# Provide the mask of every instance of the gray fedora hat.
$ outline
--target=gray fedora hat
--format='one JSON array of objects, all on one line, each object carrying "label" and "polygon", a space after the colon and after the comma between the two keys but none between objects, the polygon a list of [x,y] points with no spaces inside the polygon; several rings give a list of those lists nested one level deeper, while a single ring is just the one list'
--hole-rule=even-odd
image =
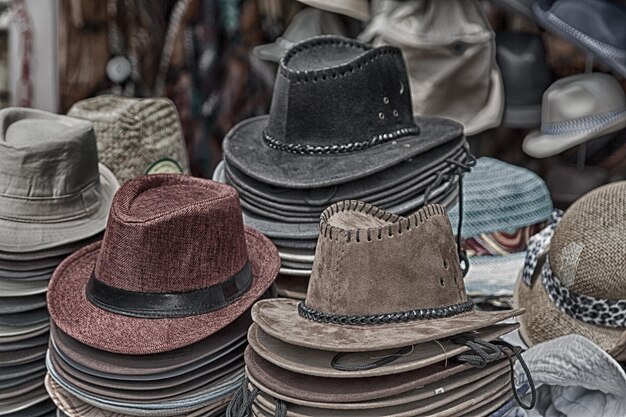
[{"label": "gray fedora hat", "polygon": [[323,35],[337,35],[344,36],[348,33],[344,24],[336,14],[315,8],[306,7],[298,12],[294,17],[282,36],[278,38],[275,42],[257,46],[253,49],[253,53],[260,59],[278,63],[287,50],[296,43],[303,41],[312,37]]},{"label": "gray fedora hat", "polygon": [[451,120],[439,118],[414,118],[406,69],[400,49],[390,46],[375,48],[347,38],[324,36],[304,41],[291,48],[281,60],[269,116],[261,116],[243,121],[231,129],[224,140],[224,159],[247,175],[265,183],[288,188],[317,188],[335,185],[371,175],[463,136],[462,125]]},{"label": "gray fedora hat", "polygon": [[626,94],[617,80],[608,74],[597,73],[575,75],[560,79],[551,85],[543,96],[541,129],[528,134],[523,143],[523,151],[532,157],[543,158],[560,153],[570,148],[613,132],[626,128]]},{"label": "gray fedora hat", "polygon": [[115,177],[104,165],[99,165],[95,137],[91,123],[32,109],[7,108],[0,111],[0,251],[20,253],[45,249],[85,239],[102,231],[105,227],[108,213],[114,192],[120,186]]},{"label": "gray fedora hat", "polygon": [[572,42],[595,56],[623,77],[626,77],[626,26],[624,22],[626,18],[626,6],[623,2],[602,0],[537,0],[532,7],[537,22],[546,29]]}]

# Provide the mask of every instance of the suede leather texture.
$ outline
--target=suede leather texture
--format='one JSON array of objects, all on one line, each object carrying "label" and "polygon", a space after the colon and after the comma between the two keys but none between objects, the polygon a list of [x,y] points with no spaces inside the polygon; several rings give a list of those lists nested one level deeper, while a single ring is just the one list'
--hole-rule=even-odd
[{"label": "suede leather texture", "polygon": [[[505,375],[479,388],[468,386],[458,388],[436,398],[436,400],[428,399],[411,403],[379,409],[353,410],[333,410],[313,408],[296,405],[287,404],[287,417],[379,417],[383,415],[387,417],[408,417],[417,415],[427,417],[457,416],[462,412],[481,403],[486,399],[500,396],[504,392],[510,389],[510,375]],[[265,407],[266,411],[275,412],[275,401],[262,393],[255,401],[255,404]]]},{"label": "suede leather texture", "polygon": [[[442,339],[413,346],[410,351],[390,363],[380,367],[348,372],[332,368],[331,362],[336,353],[292,345],[284,342],[263,332],[255,322],[248,331],[248,340],[251,347],[259,356],[279,367],[296,373],[322,377],[339,378],[373,377],[378,376],[396,374],[410,371],[441,362],[467,351],[468,347],[455,344],[448,340]],[[471,333],[480,340],[491,341],[518,328],[517,323],[490,326]],[[373,352],[355,352],[342,358],[342,363],[361,364],[370,362],[372,357],[382,357],[396,353],[398,349],[392,349]]]},{"label": "suede leather texture", "polygon": [[[365,177],[383,170],[462,136],[462,125],[452,121],[438,118],[413,118],[409,84],[405,64],[399,49],[392,47],[375,48],[347,38],[326,36],[313,38],[297,44],[289,50],[280,62],[269,115],[246,120],[234,127],[224,139],[224,159],[247,175],[264,183],[282,187],[306,189],[330,186]],[[332,154],[298,154],[270,147],[263,138],[264,133],[281,143],[317,146],[344,145],[367,141],[380,135],[388,136],[401,129],[413,129],[414,131],[365,149]]]},{"label": "suede leather texture", "polygon": [[[379,315],[455,305],[467,300],[452,231],[444,206],[430,205],[405,218],[359,201],[345,201],[331,206],[321,215],[320,233],[305,305],[321,313],[350,316],[355,315]],[[257,302],[252,310],[253,319],[265,333],[293,345],[338,352],[372,351],[418,344],[486,327],[508,318],[522,314],[523,310],[489,312],[473,310],[444,318],[372,325],[331,324],[307,319],[298,314],[298,302],[278,299]]]},{"label": "suede leather texture", "polygon": [[405,404],[428,399],[434,400],[437,396],[437,392],[447,392],[479,381],[486,384],[509,372],[507,362],[501,361],[484,368],[471,368],[433,383],[398,394],[378,399],[366,401],[338,403],[313,401],[304,400],[295,396],[296,392],[290,392],[289,395],[284,395],[272,390],[253,377],[249,373],[247,374],[251,384],[259,388],[262,392],[282,401],[307,407],[335,410],[360,410],[381,408]]},{"label": "suede leather texture", "polygon": [[411,310],[455,305],[467,301],[457,253],[451,227],[444,207],[435,205],[428,206],[408,218],[402,218],[383,212],[373,212],[372,207],[361,203],[348,207],[339,205],[337,212],[326,217],[322,216],[322,233],[319,239],[306,302],[307,306],[321,312],[343,315],[367,315],[403,312]]}]

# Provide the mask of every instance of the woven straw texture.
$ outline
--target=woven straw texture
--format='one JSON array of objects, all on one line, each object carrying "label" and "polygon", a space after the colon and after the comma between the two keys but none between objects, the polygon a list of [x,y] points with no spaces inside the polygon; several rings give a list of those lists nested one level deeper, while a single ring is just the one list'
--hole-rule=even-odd
[{"label": "woven straw texture", "polygon": [[93,123],[96,134],[100,161],[113,171],[121,183],[145,173],[151,165],[163,158],[172,158],[182,169],[183,173],[189,174],[189,160],[177,111],[174,105],[170,100],[163,98],[137,99],[106,95],[77,102],[69,111],[68,115],[89,120]]},{"label": "woven straw texture", "polygon": [[602,187],[589,193],[574,203],[564,215],[552,239],[550,251],[550,264],[553,271],[565,286],[575,293],[606,299],[626,299],[626,182],[620,182]]},{"label": "woven straw texture", "polygon": [[[472,171],[464,176],[463,185],[463,227],[462,234],[463,238],[476,236],[483,233],[510,231],[526,226],[542,222],[550,218],[553,208],[549,191],[543,180],[529,170],[515,166],[487,157],[481,157]],[[450,210],[449,216],[454,229],[458,223],[458,205]]]}]

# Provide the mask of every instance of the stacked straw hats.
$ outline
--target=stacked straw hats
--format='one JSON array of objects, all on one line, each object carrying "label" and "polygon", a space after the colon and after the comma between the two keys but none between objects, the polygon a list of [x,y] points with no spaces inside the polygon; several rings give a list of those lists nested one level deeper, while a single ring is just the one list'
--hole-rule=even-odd
[{"label": "stacked straw hats", "polygon": [[319,216],[330,204],[347,199],[361,199],[396,214],[411,213],[429,201],[450,207],[457,201],[459,178],[472,162],[461,125],[448,119],[413,116],[410,87],[403,58],[399,49],[389,46],[376,48],[341,37],[323,36],[297,43],[283,57],[279,66],[270,114],[246,120],[234,127],[224,140],[224,161],[215,172],[214,179],[232,185],[240,194],[245,223],[262,232],[277,245],[282,262],[281,274],[277,282],[279,294],[294,298],[304,298],[312,269],[315,246],[319,232]]},{"label": "stacked straw hats", "polygon": [[502,324],[501,321],[523,314],[523,309],[494,312],[477,311],[466,293],[451,227],[444,206],[431,204],[404,218],[359,201],[346,201],[331,205],[321,216],[321,230],[306,300],[273,299],[257,302],[252,309],[253,324],[248,333],[249,346],[246,351],[246,379],[227,411],[227,416],[429,416],[456,416],[485,415],[510,408],[518,392],[511,392],[513,356],[519,356],[519,351],[498,338],[518,328],[516,323]]},{"label": "stacked straw hats", "polygon": [[53,274],[48,295],[52,329],[47,364],[46,386],[57,406],[68,416],[205,416],[219,414],[241,382],[247,329],[251,322],[249,309],[255,301],[267,294],[278,272],[280,260],[272,243],[255,230],[243,225],[237,191],[226,185],[175,174],[156,174],[127,181],[115,196],[104,239],[80,250],[65,260]]},{"label": "stacked straw hats", "polygon": [[49,318],[46,306],[46,292],[51,275],[58,264],[69,254],[101,237],[115,190],[119,187],[117,179],[104,165],[98,163],[98,155],[93,128],[89,122],[29,109],[7,108],[0,111],[0,260],[0,415],[37,417],[54,415],[54,405],[49,399],[44,387],[45,355],[48,344]]}]

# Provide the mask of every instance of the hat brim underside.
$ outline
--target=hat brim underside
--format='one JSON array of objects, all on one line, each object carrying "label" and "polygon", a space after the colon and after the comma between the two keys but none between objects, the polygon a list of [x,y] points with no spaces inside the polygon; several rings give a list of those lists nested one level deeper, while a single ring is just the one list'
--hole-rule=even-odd
[{"label": "hat brim underside", "polygon": [[[374,417],[382,415],[390,417],[411,417],[417,415],[428,415],[440,417],[457,416],[481,404],[487,399],[500,398],[505,392],[510,391],[510,375],[502,375],[483,386],[480,380],[438,396],[412,403],[393,406],[381,409],[346,410],[313,408],[289,404],[287,415],[291,417]],[[255,406],[261,406],[270,417],[276,408],[273,400],[269,400],[266,395],[260,394],[255,401]]]},{"label": "hat brim underside", "polygon": [[[335,352],[306,348],[286,343],[263,332],[255,322],[250,328],[248,335],[249,344],[254,351],[265,360],[283,369],[301,374],[319,377],[338,378],[365,378],[396,374],[411,371],[444,361],[468,350],[465,346],[454,344],[448,340],[438,340],[412,346],[411,352],[400,357],[393,362],[380,367],[347,372],[335,369],[330,365]],[[490,341],[513,331],[520,326],[516,323],[510,323],[491,326],[479,330],[472,334],[481,340]],[[371,352],[357,352],[343,359],[352,363],[366,363],[370,361],[372,356],[381,357],[395,353],[396,349]]]},{"label": "hat brim underside", "polygon": [[56,325],[71,337],[89,346],[110,352],[134,355],[143,355],[164,352],[190,345],[215,333],[237,319],[270,287],[278,273],[280,262],[275,248],[268,239],[255,230],[246,227],[246,237],[249,260],[252,267],[253,282],[247,292],[236,301],[221,309],[209,313],[180,318],[149,319],[131,317],[112,313],[94,306],[86,297],[85,288],[93,270],[100,247],[100,243],[93,244],[83,249],[66,259],[55,272],[50,283],[48,294],[48,301],[50,314]]},{"label": "hat brim underside", "polygon": [[375,200],[384,199],[401,191],[425,178],[433,175],[434,171],[446,169],[446,159],[452,158],[459,160],[468,152],[467,142],[463,136],[451,141],[374,174],[346,183],[327,187],[308,189],[297,189],[271,186],[248,176],[227,162],[223,162],[218,165],[214,174],[214,180],[226,179],[238,188],[243,193],[255,196],[259,199],[289,206],[298,205],[308,207],[316,207],[316,211],[321,207],[321,211],[334,202],[349,199],[360,199],[369,198]]},{"label": "hat brim underside", "polygon": [[[593,46],[594,39],[590,36],[588,36],[589,40],[580,38],[571,34],[570,32],[564,29],[550,20],[548,16],[553,15],[548,9],[552,2],[536,2],[533,6],[533,12],[535,19],[539,25],[560,37],[570,41],[582,49],[591,53],[598,59],[610,67],[620,75],[626,78],[626,63],[618,59],[610,60],[598,53],[598,49]],[[567,22],[563,22],[570,27],[571,27]],[[558,16],[554,16],[559,19]],[[548,6],[548,8],[543,7]]]},{"label": "hat brim underside", "polygon": [[[54,256],[54,250],[47,253],[44,250],[59,246],[68,245],[91,237],[101,232],[105,229],[113,196],[120,185],[113,173],[103,165],[99,164],[101,191],[100,204],[96,211],[85,217],[64,222],[34,223],[18,222],[0,219],[0,251],[19,254],[15,258],[20,259],[20,254],[27,252],[45,252],[34,254],[35,258],[47,255]],[[11,255],[2,258],[11,259]],[[28,255],[23,258],[28,260]]]},{"label": "hat brim underside", "polygon": [[289,188],[320,188],[352,181],[376,173],[462,136],[462,126],[452,120],[440,118],[416,118],[415,122],[420,128],[419,135],[409,136],[375,146],[364,150],[341,154],[317,155],[299,155],[273,149],[266,144],[263,138],[263,131],[267,125],[269,116],[265,115],[245,120],[231,129],[224,141],[224,154],[227,161],[245,174],[259,181],[275,186]]},{"label": "hat brim underside", "polygon": [[530,132],[525,138],[523,142],[523,151],[530,156],[538,158],[546,158],[558,154],[583,143],[626,128],[626,113],[617,119],[614,123],[601,129],[593,130],[588,130],[573,134],[551,135],[543,134],[539,131]]},{"label": "hat brim underside", "polygon": [[473,311],[446,318],[380,325],[365,326],[357,325],[341,325],[321,323],[301,317],[298,312],[298,301],[284,299],[262,300],[255,304],[252,310],[253,319],[264,332],[287,343],[310,348],[338,352],[364,352],[403,347],[440,339],[483,328],[524,313],[523,309],[492,312]]},{"label": "hat brim underside", "polygon": [[[287,392],[280,392],[267,385],[260,379],[271,375],[280,377],[282,370],[276,369],[268,375],[263,375],[262,369],[256,376],[249,365],[247,369],[247,374],[250,382],[264,393],[286,402],[304,407],[331,410],[343,410],[350,411],[374,409],[379,409],[427,400],[433,401],[438,396],[435,391],[439,388],[446,392],[464,387],[477,389],[508,373],[506,361],[501,361],[484,368],[465,368],[455,373],[446,373],[430,375],[433,382],[425,384],[419,380],[415,380],[413,384],[388,388],[388,394],[378,398],[360,401],[340,402],[328,402],[329,395],[317,394],[304,390],[300,386],[294,387],[275,387]],[[326,382],[331,388],[327,386],[327,390],[331,390],[335,392],[344,394],[344,390],[337,386],[331,381],[324,381],[320,379],[317,383],[311,386],[314,391]],[[381,393],[377,379],[370,381],[372,387],[371,391],[364,394]],[[311,397],[320,397],[323,401],[313,401],[304,399]],[[285,376],[284,381],[291,380],[292,376]],[[436,384],[436,389],[432,386]],[[348,387],[350,392],[352,387]]]},{"label": "hat brim underside", "polygon": [[[544,288],[540,272],[536,272],[531,288],[521,281],[521,272],[518,277],[515,290],[514,301],[515,305],[525,309],[526,313],[519,318],[520,326],[520,335],[525,343],[530,346],[570,334],[579,334],[589,339],[613,356],[619,356],[626,348],[626,333],[625,329],[606,327],[584,323],[570,317],[553,304]],[[541,269],[539,264],[536,269]]]},{"label": "hat brim underside", "polygon": [[249,315],[245,314],[232,323],[216,333],[192,345],[172,351],[146,356],[116,354],[93,348],[78,341],[65,334],[52,323],[51,328],[52,348],[60,352],[76,368],[92,375],[111,379],[131,381],[141,381],[165,377],[166,372],[170,377],[207,364],[241,345],[251,322]]}]

